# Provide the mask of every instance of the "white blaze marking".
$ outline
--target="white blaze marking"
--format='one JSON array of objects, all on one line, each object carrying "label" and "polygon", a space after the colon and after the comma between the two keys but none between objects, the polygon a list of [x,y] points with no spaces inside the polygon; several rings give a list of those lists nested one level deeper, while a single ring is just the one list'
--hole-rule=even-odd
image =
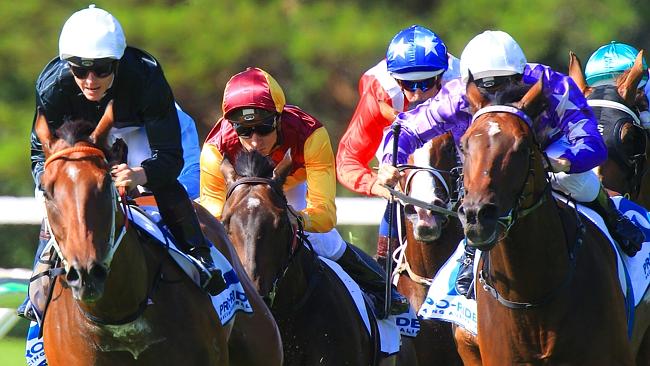
[{"label": "white blaze marking", "polygon": [[497,122],[489,121],[488,124],[489,125],[488,132],[489,136],[493,136],[501,132],[499,125]]},{"label": "white blaze marking", "polygon": [[69,166],[66,170],[68,175],[69,176],[71,180],[75,181],[77,178],[79,173],[79,169],[78,168],[73,166]]},{"label": "white blaze marking", "polygon": [[257,198],[249,198],[247,202],[247,207],[248,209],[252,209],[260,206],[260,200]]}]

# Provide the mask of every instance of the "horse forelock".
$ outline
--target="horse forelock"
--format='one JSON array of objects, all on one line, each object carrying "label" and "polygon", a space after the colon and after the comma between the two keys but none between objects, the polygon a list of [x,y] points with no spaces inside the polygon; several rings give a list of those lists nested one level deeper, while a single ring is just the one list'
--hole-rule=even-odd
[{"label": "horse forelock", "polygon": [[485,98],[489,100],[491,105],[511,105],[516,102],[522,99],[525,94],[530,90],[533,85],[522,83],[515,83],[513,84],[509,84],[502,90],[497,91],[496,93],[492,93],[482,92],[482,94]]},{"label": "horse forelock", "polygon": [[73,119],[67,118],[61,126],[56,131],[57,137],[67,142],[71,146],[72,146],[81,141],[90,143],[89,137],[96,127],[93,123],[87,120],[79,119]]}]

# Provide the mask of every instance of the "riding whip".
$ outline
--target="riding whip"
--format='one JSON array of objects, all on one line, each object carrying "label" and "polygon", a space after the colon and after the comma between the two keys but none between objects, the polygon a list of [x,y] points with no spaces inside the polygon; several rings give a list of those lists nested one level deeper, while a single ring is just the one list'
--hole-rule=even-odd
[{"label": "riding whip", "polygon": [[[393,241],[393,216],[396,212],[396,206],[394,197],[391,193],[388,206],[388,243],[386,253],[385,282],[386,280],[385,295],[384,313],[387,317],[390,313],[391,297],[392,273],[393,257],[391,250],[391,244]],[[392,159],[391,163],[393,167],[397,167],[397,158],[399,137],[401,129],[401,125],[396,121],[391,126],[393,134]]]}]

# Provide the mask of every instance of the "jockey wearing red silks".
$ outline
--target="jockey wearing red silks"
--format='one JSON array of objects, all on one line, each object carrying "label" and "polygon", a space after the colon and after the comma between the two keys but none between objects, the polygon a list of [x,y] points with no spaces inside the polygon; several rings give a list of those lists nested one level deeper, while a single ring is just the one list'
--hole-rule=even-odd
[{"label": "jockey wearing red silks", "polygon": [[[334,227],[336,223],[334,158],[328,134],[319,121],[296,106],[286,105],[283,91],[273,77],[259,68],[250,68],[233,76],[225,86],[223,105],[223,114],[207,137],[201,153],[201,202],[215,217],[220,218],[225,203],[227,188],[220,167],[224,158],[235,164],[235,156],[242,150],[255,150],[267,156],[277,164],[290,149],[293,163],[293,168],[283,187],[290,205],[296,209],[316,253],[337,262],[366,290],[377,294],[376,299],[382,301],[385,283],[381,275],[368,265],[349,247]],[[397,314],[408,309],[408,301],[395,291],[390,313]],[[382,304],[377,303],[375,309],[384,309]]]},{"label": "jockey wearing red silks", "polygon": [[[340,140],[336,159],[338,180],[345,187],[360,194],[391,198],[388,190],[376,184],[377,176],[368,166],[375,155],[380,161],[384,137],[397,114],[408,110],[436,95],[443,85],[450,80],[459,77],[459,60],[448,52],[444,43],[437,34],[422,26],[414,25],[397,33],[389,44],[386,54],[386,58],[364,73],[359,82],[360,99],[346,131]],[[377,247],[377,258],[380,263],[384,262],[388,248],[388,213],[380,224]],[[396,245],[396,240],[392,240],[391,251]]]}]

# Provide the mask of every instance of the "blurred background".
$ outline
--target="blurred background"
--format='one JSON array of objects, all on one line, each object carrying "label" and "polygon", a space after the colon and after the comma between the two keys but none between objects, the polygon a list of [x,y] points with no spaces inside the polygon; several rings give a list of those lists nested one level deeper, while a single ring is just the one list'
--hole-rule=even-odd
[{"label": "blurred background", "polygon": [[[508,32],[518,41],[530,62],[543,63],[566,73],[569,49],[573,51],[585,62],[595,49],[614,39],[646,50],[650,44],[650,23],[644,21],[643,14],[650,14],[650,2],[641,0],[549,0],[537,2],[526,0],[407,0],[397,1],[375,0],[315,0],[311,1],[289,0],[254,1],[250,0],[205,0],[185,1],[163,0],[112,0],[93,2],[117,17],[126,32],[127,44],[146,50],[158,59],[180,105],[195,119],[201,142],[220,115],[223,89],[229,77],[249,66],[261,67],[273,75],[284,89],[288,103],[298,105],[319,119],[328,128],[335,151],[358,100],[358,80],[362,73],[383,58],[390,39],[400,30],[414,24],[426,25],[444,40],[452,54],[459,57],[464,45],[475,35],[487,29],[500,29]],[[19,2],[0,1],[0,106],[0,196],[33,196],[33,188],[29,159],[29,137],[34,111],[34,82],[43,67],[57,54],[59,32],[66,19],[74,12],[89,5],[89,1],[53,1],[23,0]],[[31,267],[39,227],[33,225],[12,225],[0,223],[0,267]],[[21,323],[0,342],[0,365],[23,365],[22,348],[26,325]],[[339,229],[346,240],[350,240],[374,254],[377,226],[340,225]],[[341,197],[354,195],[340,186],[336,194]]]}]

